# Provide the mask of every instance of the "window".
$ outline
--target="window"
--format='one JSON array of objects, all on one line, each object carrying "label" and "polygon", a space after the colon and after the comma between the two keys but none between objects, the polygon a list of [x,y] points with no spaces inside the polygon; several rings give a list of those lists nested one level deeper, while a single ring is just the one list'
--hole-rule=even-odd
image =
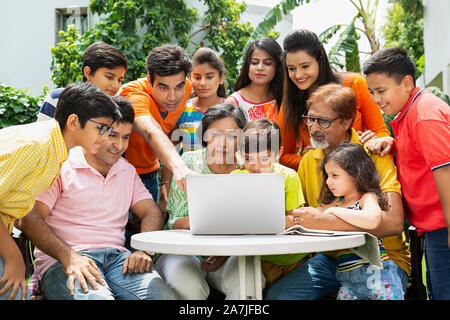
[{"label": "window", "polygon": [[87,31],[89,27],[88,14],[88,8],[72,7],[68,7],[70,8],[58,9],[55,10],[56,20],[56,35],[55,40],[57,44],[59,42],[59,38],[58,34],[60,30],[67,31],[69,25],[73,24],[82,35]]}]

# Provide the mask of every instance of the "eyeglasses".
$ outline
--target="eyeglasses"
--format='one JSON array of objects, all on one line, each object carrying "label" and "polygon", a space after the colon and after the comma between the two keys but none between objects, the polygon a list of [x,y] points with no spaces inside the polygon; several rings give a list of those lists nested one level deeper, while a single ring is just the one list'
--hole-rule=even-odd
[{"label": "eyeglasses", "polygon": [[113,129],[113,127],[109,125],[102,123],[100,123],[90,119],[87,119],[87,121],[89,121],[99,126],[98,128],[99,130],[99,135],[104,135],[106,132],[108,136],[110,135]]},{"label": "eyeglasses", "polygon": [[315,121],[317,121],[319,126],[324,129],[326,129],[330,127],[333,121],[341,117],[339,116],[333,119],[324,118],[320,117],[309,116],[307,115],[303,115],[302,117],[304,122],[307,126],[311,126],[313,125]]}]

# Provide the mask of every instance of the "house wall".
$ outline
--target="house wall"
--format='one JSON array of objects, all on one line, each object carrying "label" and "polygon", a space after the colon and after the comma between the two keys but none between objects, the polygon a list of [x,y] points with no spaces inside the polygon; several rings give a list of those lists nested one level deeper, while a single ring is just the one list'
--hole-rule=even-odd
[{"label": "house wall", "polygon": [[424,34],[425,56],[425,84],[432,85],[440,87],[446,94],[450,95],[450,1],[446,0],[424,0]]},{"label": "house wall", "polygon": [[89,0],[21,0],[7,1],[1,0],[0,5],[0,82],[24,90],[28,89],[32,95],[40,95],[45,84],[53,88],[50,69],[51,57],[50,49],[55,46],[56,25],[55,8],[87,7]]}]

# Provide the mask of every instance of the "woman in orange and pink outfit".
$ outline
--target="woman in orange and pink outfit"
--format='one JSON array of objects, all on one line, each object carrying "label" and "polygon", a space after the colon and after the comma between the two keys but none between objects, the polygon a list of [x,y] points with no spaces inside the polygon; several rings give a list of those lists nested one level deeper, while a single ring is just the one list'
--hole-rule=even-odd
[{"label": "woman in orange and pink outfit", "polygon": [[334,73],[331,69],[326,52],[316,34],[308,30],[302,29],[294,31],[287,35],[284,41],[283,63],[285,68],[283,102],[279,112],[278,121],[282,138],[282,144],[284,152],[280,159],[280,163],[297,171],[302,155],[309,149],[309,133],[301,118],[306,110],[306,101],[314,90],[321,85],[334,82],[354,89],[357,100],[357,111],[353,126],[356,131],[364,132],[370,130],[373,134],[366,133],[361,139],[366,141],[374,134],[378,137],[389,136],[390,133],[385,124],[379,107],[372,100],[365,79],[358,74],[349,72],[343,73]]}]

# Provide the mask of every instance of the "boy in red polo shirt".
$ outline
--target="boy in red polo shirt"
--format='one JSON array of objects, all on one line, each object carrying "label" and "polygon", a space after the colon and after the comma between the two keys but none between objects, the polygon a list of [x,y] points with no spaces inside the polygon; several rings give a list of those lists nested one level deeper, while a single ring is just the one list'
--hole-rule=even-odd
[{"label": "boy in red polo shirt", "polygon": [[385,137],[372,140],[367,146],[370,151],[382,155],[392,152],[396,154],[398,175],[404,197],[405,213],[410,223],[415,226],[419,234],[423,234],[425,239],[424,248],[427,270],[427,286],[430,299],[450,299],[450,143],[450,107],[435,95],[415,85],[415,64],[403,48],[385,48],[373,55],[364,65],[366,80],[373,99],[385,114],[398,114],[391,122],[395,138]]}]

